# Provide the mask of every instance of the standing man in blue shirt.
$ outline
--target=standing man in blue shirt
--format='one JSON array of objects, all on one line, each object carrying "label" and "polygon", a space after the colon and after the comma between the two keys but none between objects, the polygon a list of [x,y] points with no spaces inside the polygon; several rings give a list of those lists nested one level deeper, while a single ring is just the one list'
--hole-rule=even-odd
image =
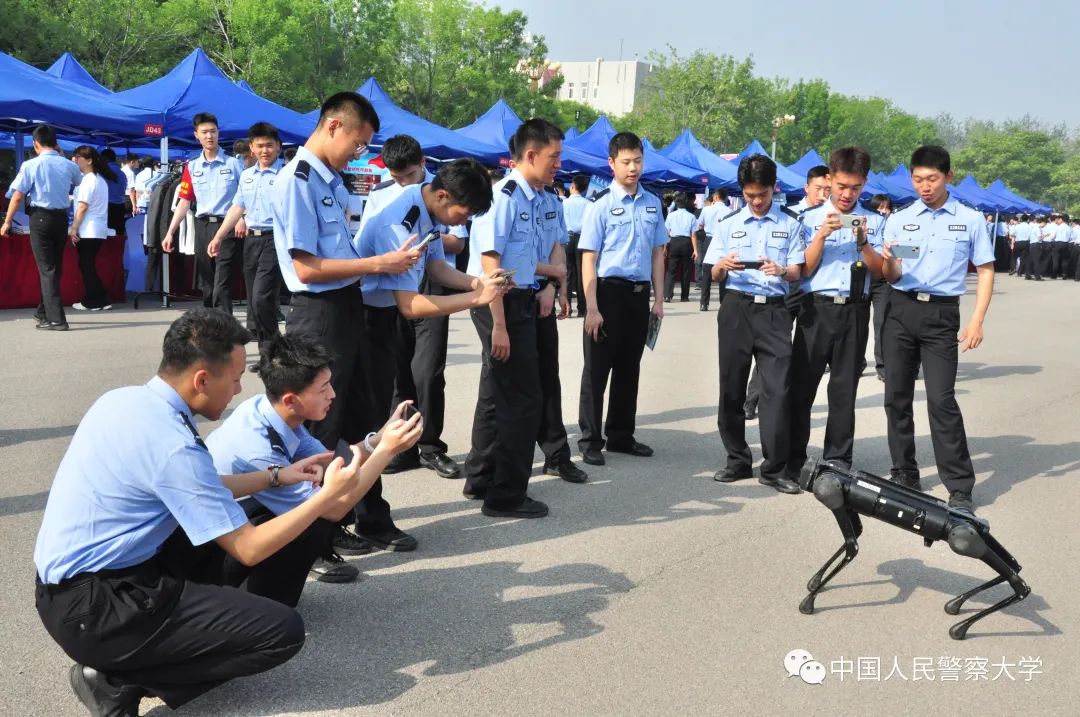
[{"label": "standing man in blue shirt", "polygon": [[675,210],[669,213],[664,221],[669,240],[666,251],[667,264],[664,300],[669,302],[674,300],[675,274],[681,270],[680,287],[681,287],[680,302],[689,302],[690,276],[694,260],[693,235],[698,220],[690,209],[693,200],[685,193],[679,192],[675,198]]},{"label": "standing man in blue shirt", "polygon": [[[310,422],[307,429],[326,446],[336,445],[339,437],[353,444],[361,441],[371,421],[367,377],[369,357],[360,280],[365,274],[400,274],[417,263],[420,253],[405,246],[382,256],[361,258],[353,242],[347,218],[348,194],[339,173],[352,158],[362,155],[379,124],[379,117],[367,98],[349,91],[332,95],[320,108],[320,119],[313,134],[276,177],[272,210],[275,250],[285,284],[293,296],[285,332],[306,333],[327,348],[334,357],[331,382],[337,397],[323,420]],[[356,519],[386,527],[378,532],[387,541],[400,540],[415,548],[415,540],[392,525],[389,505],[381,496],[381,479],[372,486],[356,509]],[[334,548],[346,556],[369,552],[372,544],[342,528],[335,539]]]},{"label": "standing man in blue shirt", "polygon": [[1030,277],[1030,266],[1031,226],[1028,214],[1019,214],[1016,225],[1012,229],[1014,251],[1017,263],[1015,267],[1017,276],[1026,274],[1025,279]]},{"label": "standing man in blue shirt", "polygon": [[[584,217],[579,248],[582,259],[582,280],[587,299],[587,312],[584,327],[584,359],[579,404],[580,448],[584,461],[593,466],[606,464],[601,450],[606,446],[608,451],[643,457],[653,456],[652,448],[634,439],[641,359],[651,315],[663,319],[664,247],[670,242],[663,220],[661,199],[639,186],[644,161],[642,141],[630,131],[614,135],[608,143],[609,164],[614,176],[609,188],[593,196]],[[604,395],[611,377],[607,422],[603,423]],[[653,304],[649,307],[649,289],[653,292]]]},{"label": "standing man in blue shirt", "polygon": [[[203,305],[209,307],[214,306],[232,315],[232,305],[229,281],[233,268],[242,264],[243,242],[230,242],[222,244],[217,258],[209,256],[208,247],[225,216],[235,196],[244,167],[242,162],[226,155],[219,145],[218,120],[212,113],[202,112],[193,117],[194,135],[203,148],[200,155],[185,165],[179,192],[180,199],[162,243],[164,252],[171,252],[174,247],[174,233],[185,219],[192,202],[196,202],[195,219],[195,289],[203,291]],[[242,219],[236,226],[235,231],[241,237],[247,233]],[[216,264],[224,264],[221,279]]]},{"label": "standing man in blue shirt", "polygon": [[866,183],[871,165],[870,154],[858,147],[843,147],[831,153],[829,167],[830,199],[823,204],[805,211],[801,219],[805,240],[805,267],[801,287],[805,295],[796,321],[791,358],[791,430],[787,477],[797,482],[807,455],[814,401],[825,370],[829,368],[827,421],[822,458],[851,466],[855,433],[855,402],[869,335],[871,277],[880,277],[884,217],[859,205],[858,201]]},{"label": "standing man in blue shirt", "polygon": [[[959,342],[965,352],[979,347],[983,340],[983,323],[991,298],[994,281],[994,246],[980,213],[956,202],[947,189],[953,178],[950,155],[943,147],[922,146],[913,153],[910,164],[913,185],[920,199],[894,214],[885,226],[883,273],[893,286],[884,327],[885,352],[889,359],[885,367],[885,404],[893,481],[921,491],[915,444],[913,405],[916,376],[921,361],[927,401],[931,436],[939,476],[950,494],[949,505],[960,510],[973,511],[972,492],[975,480],[962,416],[954,394]],[[969,260],[977,267],[978,277],[974,312],[967,326],[960,332],[959,298],[964,292]],[[896,257],[902,246],[905,255]]]},{"label": "standing man in blue shirt", "polygon": [[589,177],[584,174],[576,174],[570,184],[570,193],[563,203],[564,218],[569,239],[566,248],[567,270],[568,270],[567,285],[570,297],[576,304],[578,317],[585,317],[586,306],[580,271],[581,260],[577,250],[581,232],[583,216],[588,205],[588,201],[585,196],[589,186]]},{"label": "standing man in blue shirt", "polygon": [[[223,245],[243,242],[243,270],[248,304],[247,317],[247,328],[253,332],[261,350],[280,333],[278,328],[281,276],[275,247],[272,208],[274,193],[274,183],[281,165],[279,161],[281,142],[278,130],[270,123],[260,122],[250,126],[248,133],[248,148],[256,162],[241,172],[239,184],[228,213],[207,248],[208,256],[220,257]],[[229,270],[225,264],[218,262],[214,279],[228,280],[216,275]]]},{"label": "standing man in blue shirt", "polygon": [[704,263],[704,258],[711,243],[711,233],[718,213],[723,212],[727,209],[727,196],[725,191],[718,188],[710,191],[706,204],[702,209],[695,224],[693,255],[700,294],[700,311],[708,311],[711,298],[712,280],[710,267]]},{"label": "standing man in blue shirt", "polygon": [[[281,559],[328,535],[330,525],[319,519],[358,488],[359,450],[354,446],[351,464],[318,453],[287,467],[275,464],[243,474],[220,476],[194,422],[196,414],[217,421],[240,388],[249,333],[229,315],[198,308],[176,319],[165,334],[162,360],[156,376],[145,385],[119,388],[102,395],[82,418],[54,479],[34,551],[37,611],[48,633],[75,662],[69,681],[79,700],[95,715],[132,715],[143,697],[158,697],[174,709],[232,678],[260,673],[287,661],[301,649],[305,638],[303,620],[294,609],[312,560]],[[291,486],[321,480],[322,488],[300,507],[255,526],[236,500],[260,491],[295,490]]]},{"label": "standing man in blue shirt", "polygon": [[502,270],[513,273],[514,288],[488,306],[469,310],[482,345],[482,365],[472,432],[472,446],[465,465],[466,483],[463,493],[470,498],[483,500],[481,512],[490,517],[541,518],[548,514],[548,505],[527,495],[533,455],[540,420],[541,394],[538,362],[535,288],[543,209],[542,189],[553,182],[560,163],[563,133],[557,126],[540,118],[527,119],[516,131],[511,144],[515,168],[493,187],[493,208],[472,221],[469,274],[491,276]]},{"label": "standing man in blue shirt", "polygon": [[12,192],[5,219],[0,229],[0,236],[9,234],[14,217],[25,197],[29,194],[30,241],[40,279],[41,300],[35,312],[36,328],[46,330],[65,331],[69,329],[60,294],[60,283],[64,249],[67,242],[68,216],[72,188],[82,182],[82,175],[77,165],[60,154],[57,145],[55,131],[47,125],[39,125],[32,133],[34,150],[37,156],[23,164],[10,188]]},{"label": "standing man in blue shirt", "polygon": [[804,255],[801,223],[794,213],[773,203],[777,164],[761,154],[744,157],[737,172],[746,206],[725,216],[714,224],[712,244],[704,262],[712,265],[713,279],[726,285],[718,316],[720,395],[717,425],[727,453],[726,467],[715,472],[714,480],[727,483],[752,477],[752,455],[745,437],[745,400],[752,359],[757,364],[760,383],[760,432],[763,458],[759,482],[784,493],[801,493],[800,486],[785,475],[790,445],[789,405],[792,314],[785,302],[791,283],[801,278]]},{"label": "standing man in blue shirt", "polygon": [[1032,272],[1034,271],[1034,281],[1043,281],[1042,275],[1044,271],[1043,233],[1045,226],[1045,218],[1041,216],[1037,217],[1033,216],[1028,224],[1030,233],[1030,244],[1028,253],[1025,263],[1025,280],[1033,280]]},{"label": "standing man in blue shirt", "polygon": [[1080,282],[1080,218],[1073,218],[1070,229],[1070,247],[1073,275],[1074,281]]},{"label": "standing man in blue shirt", "polygon": [[1068,278],[1069,247],[1071,242],[1067,215],[1060,213],[1052,217],[1053,225],[1049,227],[1052,241],[1052,263],[1050,273],[1050,278],[1064,279]]}]

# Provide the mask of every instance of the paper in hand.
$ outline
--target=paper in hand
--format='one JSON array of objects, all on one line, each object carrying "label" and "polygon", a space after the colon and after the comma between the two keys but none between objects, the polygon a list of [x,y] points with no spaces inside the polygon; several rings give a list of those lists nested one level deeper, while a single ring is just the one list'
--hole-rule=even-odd
[{"label": "paper in hand", "polygon": [[656,343],[659,335],[662,319],[655,314],[650,313],[648,328],[647,330],[646,345],[650,350],[655,350]]}]

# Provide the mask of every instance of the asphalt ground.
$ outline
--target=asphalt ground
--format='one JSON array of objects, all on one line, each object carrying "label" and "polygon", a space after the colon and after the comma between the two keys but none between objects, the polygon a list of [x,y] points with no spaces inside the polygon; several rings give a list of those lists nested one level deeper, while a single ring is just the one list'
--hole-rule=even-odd
[{"label": "asphalt ground", "polygon": [[[724,456],[715,425],[718,388],[715,311],[701,314],[696,302],[669,304],[658,347],[643,358],[637,437],[657,451],[648,460],[613,454],[579,486],[541,475],[539,452],[530,494],[550,504],[550,517],[531,521],[490,520],[461,495],[462,484],[421,469],[384,479],[397,523],[421,541],[416,553],[378,553],[353,559],[364,575],[349,586],[309,582],[300,605],[309,635],[301,654],[275,671],[226,684],[181,709],[183,715],[585,715],[718,714],[737,710],[765,714],[1075,714],[1080,691],[1076,649],[1080,454],[1080,285],[1062,281],[1029,282],[999,275],[982,348],[962,356],[956,387],[978,480],[974,501],[997,537],[1021,562],[1031,597],[977,624],[965,642],[950,640],[944,601],[993,575],[987,566],[883,523],[867,519],[859,557],[818,598],[814,616],[797,611],[807,580],[843,541],[830,513],[810,495],[786,496],[751,481],[724,485],[710,480]],[[71,333],[35,332],[30,310],[0,312],[0,358],[5,368],[0,413],[0,546],[1,715],[85,715],[66,683],[69,660],[43,631],[33,606],[33,546],[53,474],[83,413],[107,389],[146,381],[156,368],[163,331],[180,310],[125,306],[106,313],[70,313]],[[451,320],[446,441],[459,461],[467,453],[479,367],[479,342],[467,317]],[[855,467],[880,474],[889,468],[881,385],[869,370],[859,386]],[[580,318],[560,324],[564,416],[574,441],[581,365]],[[944,498],[934,469],[921,384],[916,396],[916,426],[924,486]],[[798,647],[821,663],[824,682],[816,686],[786,672],[783,657]],[[814,410],[811,448],[821,445],[826,414],[824,383]],[[1008,593],[1001,587],[971,600],[971,610],[984,607]],[[261,388],[252,375],[234,405]],[[142,713],[168,714],[160,702],[147,700]],[[964,324],[974,301],[970,292],[961,305]],[[747,430],[759,461],[755,422]]]}]

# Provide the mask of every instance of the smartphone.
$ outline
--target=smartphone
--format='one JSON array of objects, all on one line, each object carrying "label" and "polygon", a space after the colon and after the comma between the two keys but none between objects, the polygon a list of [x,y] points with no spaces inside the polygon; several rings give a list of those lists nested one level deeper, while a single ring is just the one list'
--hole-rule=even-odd
[{"label": "smartphone", "polygon": [[849,228],[858,228],[864,226],[865,222],[865,218],[859,215],[843,214],[839,216],[842,227]]},{"label": "smartphone", "polygon": [[425,235],[418,244],[413,247],[417,250],[422,250],[433,241],[441,238],[441,234],[437,229],[433,229]]},{"label": "smartphone", "polygon": [[894,257],[902,259],[914,259],[920,257],[920,248],[918,245],[904,244],[895,244],[890,247],[890,252]]},{"label": "smartphone", "polygon": [[418,409],[416,408],[414,404],[410,403],[405,406],[403,413],[403,420],[408,421],[415,415],[419,413]]},{"label": "smartphone", "polygon": [[502,270],[500,277],[504,284],[509,284],[512,278],[516,272],[513,268],[508,270]]},{"label": "smartphone", "polygon": [[343,439],[339,439],[336,445],[334,456],[335,458],[340,457],[343,459],[345,465],[350,465],[353,459],[353,455],[350,444]]},{"label": "smartphone", "polygon": [[740,259],[739,261],[743,264],[745,270],[760,270],[763,266],[763,262],[759,261],[745,261]]}]

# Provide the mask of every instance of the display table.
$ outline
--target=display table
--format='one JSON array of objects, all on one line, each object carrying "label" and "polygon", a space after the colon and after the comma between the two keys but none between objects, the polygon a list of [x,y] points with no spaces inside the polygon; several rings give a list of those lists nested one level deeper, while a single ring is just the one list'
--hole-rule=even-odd
[{"label": "display table", "polygon": [[[0,309],[33,308],[40,303],[40,282],[28,235],[0,236]],[[125,302],[124,272],[123,265],[125,236],[113,236],[106,239],[97,256],[97,269],[111,303]],[[68,306],[84,299],[84,288],[81,274],[79,270],[77,249],[70,241],[66,241],[61,276],[61,294],[63,305]]]}]

